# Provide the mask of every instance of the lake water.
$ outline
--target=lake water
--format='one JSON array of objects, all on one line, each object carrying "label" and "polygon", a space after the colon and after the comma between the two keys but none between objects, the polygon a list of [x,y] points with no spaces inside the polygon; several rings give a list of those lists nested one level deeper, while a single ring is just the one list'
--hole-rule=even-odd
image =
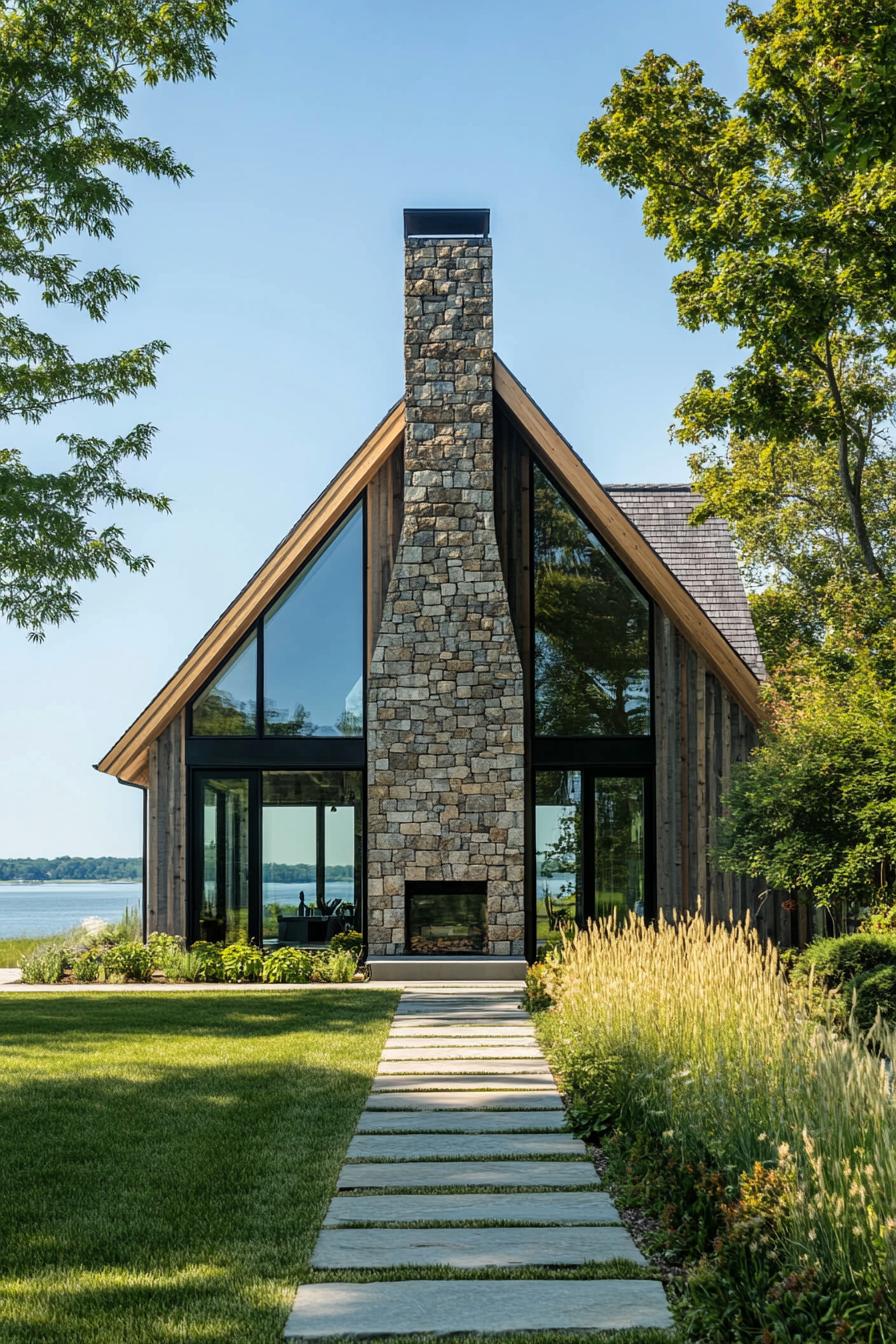
[{"label": "lake water", "polygon": [[113,923],[121,918],[126,908],[141,910],[142,888],[139,882],[124,882],[110,883],[83,881],[74,882],[14,883],[0,881],[0,938],[43,935],[65,931],[79,924],[87,917],[98,917]]}]

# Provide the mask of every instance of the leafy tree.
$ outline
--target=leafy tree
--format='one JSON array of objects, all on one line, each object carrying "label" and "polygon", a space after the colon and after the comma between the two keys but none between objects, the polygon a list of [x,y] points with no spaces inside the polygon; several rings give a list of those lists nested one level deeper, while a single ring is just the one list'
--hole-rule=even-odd
[{"label": "leafy tree", "polygon": [[840,681],[810,662],[787,682],[787,695],[772,693],[770,726],[749,762],[736,769],[728,799],[729,816],[721,824],[717,855],[724,867],[764,879],[774,888],[787,890],[832,909],[872,908],[893,902],[896,871],[896,690],[862,650]]},{"label": "leafy tree", "polygon": [[581,138],[578,153],[625,196],[644,191],[643,218],[647,236],[665,239],[668,258],[685,264],[672,283],[680,322],[691,331],[711,323],[737,332],[744,359],[721,382],[703,371],[678,404],[674,433],[696,449],[691,461],[696,483],[707,497],[697,519],[714,513],[727,518],[754,577],[768,587],[755,612],[771,663],[781,661],[795,641],[820,640],[843,592],[890,579],[896,571],[893,520],[896,479],[893,450],[896,256],[896,59],[891,8],[880,0],[777,0],[765,14],[754,14],[744,3],[729,4],[726,19],[746,40],[749,56],[746,90],[733,105],[705,83],[700,65],[650,51],[620,79]]},{"label": "leafy tree", "polygon": [[896,694],[896,459],[892,429],[896,404],[896,49],[891,6],[879,0],[776,0],[760,15],[739,2],[728,5],[727,20],[745,39],[748,55],[746,90],[733,104],[705,83],[700,65],[649,51],[634,68],[625,70],[580,140],[578,153],[626,197],[643,191],[643,223],[647,236],[664,239],[668,258],[681,266],[672,283],[680,323],[692,331],[711,324],[737,333],[742,357],[723,380],[703,371],[678,403],[673,436],[694,449],[690,461],[695,483],[706,499],[693,521],[716,515],[727,519],[754,587],[753,610],[773,679],[768,693],[770,720],[757,753],[736,772],[719,847],[722,865],[825,903],[870,904],[892,893],[896,829],[896,763],[892,751]]},{"label": "leafy tree", "polygon": [[[231,0],[32,0],[19,0],[0,9],[0,422],[39,423],[57,407],[80,400],[106,406],[153,384],[165,343],[158,340],[108,356],[79,358],[48,333],[29,324],[19,303],[34,296],[50,309],[67,304],[99,323],[115,300],[136,292],[139,279],[116,266],[85,270],[62,247],[74,235],[111,240],[117,219],[132,207],[121,178],[138,173],[180,184],[191,172],[170,150],[148,137],[124,135],[129,97],[138,85],[214,76],[215,58],[210,44],[225,38],[231,24]],[[109,440],[73,432],[57,436],[70,458],[63,471],[30,470],[20,447],[0,447],[0,614],[39,641],[48,625],[74,618],[79,602],[78,585],[104,571],[146,572],[151,560],[130,550],[120,525],[95,525],[94,512],[131,502],[167,512],[170,500],[128,483],[123,468],[150,452],[154,428],[143,423]]]}]

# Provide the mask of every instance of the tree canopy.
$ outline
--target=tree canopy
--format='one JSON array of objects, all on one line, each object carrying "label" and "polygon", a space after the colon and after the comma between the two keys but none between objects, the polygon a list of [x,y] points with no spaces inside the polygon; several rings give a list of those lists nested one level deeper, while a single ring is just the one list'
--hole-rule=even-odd
[{"label": "tree canopy", "polygon": [[[108,241],[132,204],[122,182],[140,174],[180,184],[191,172],[172,150],[147,137],[125,135],[129,98],[140,81],[149,86],[215,75],[214,43],[227,37],[232,0],[121,0],[109,5],[90,0],[21,0],[0,9],[0,423],[38,423],[58,407],[81,400],[102,407],[153,385],[165,343],[159,338],[111,355],[83,358],[23,317],[22,303],[35,297],[50,310],[65,304],[101,323],[113,302],[136,292],[139,279],[116,265],[86,270],[65,249],[77,235]],[[127,503],[168,511],[169,498],[127,482],[125,465],[148,455],[155,430],[145,423],[110,439],[67,432],[57,436],[69,463],[59,471],[33,471],[14,442],[0,446],[0,614],[39,640],[49,625],[74,618],[80,600],[78,585],[104,571],[145,572],[152,561],[130,549],[120,525],[95,522],[94,513]]]},{"label": "tree canopy", "polygon": [[625,70],[579,142],[579,154],[626,197],[642,191],[645,233],[665,240],[667,257],[684,265],[671,282],[681,324],[694,331],[710,323],[736,332],[744,358],[722,381],[704,370],[678,403],[674,431],[679,442],[693,446],[694,479],[707,498],[699,517],[714,513],[727,518],[754,578],[771,592],[756,610],[772,663],[781,654],[775,631],[808,637],[821,612],[799,621],[797,608],[845,585],[854,589],[896,573],[893,524],[896,489],[893,448],[896,342],[896,161],[892,128],[896,111],[896,59],[890,6],[878,0],[777,0],[765,14],[754,14],[745,4],[729,4],[726,21],[743,35],[748,49],[747,88],[733,104],[706,83],[701,66],[649,50],[635,68]]},{"label": "tree canopy", "polygon": [[744,38],[747,54],[746,88],[733,102],[709,85],[699,64],[650,51],[622,75],[579,140],[579,156],[627,198],[642,193],[644,232],[664,242],[667,257],[679,268],[671,283],[680,323],[693,332],[710,324],[736,333],[742,357],[723,379],[703,370],[678,402],[672,436],[690,449],[693,481],[704,497],[693,522],[715,515],[727,519],[754,592],[751,601],[772,684],[768,692],[772,720],[757,754],[737,773],[719,856],[724,865],[812,895],[821,902],[892,892],[892,856],[896,851],[896,777],[888,749],[896,671],[896,456],[893,443],[896,400],[896,57],[892,6],[884,0],[775,0],[763,14],[729,3],[726,22]]}]

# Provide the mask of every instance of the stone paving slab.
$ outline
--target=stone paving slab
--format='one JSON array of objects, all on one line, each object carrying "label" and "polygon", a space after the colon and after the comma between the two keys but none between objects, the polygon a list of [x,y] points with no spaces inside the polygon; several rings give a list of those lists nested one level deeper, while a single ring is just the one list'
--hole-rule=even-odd
[{"label": "stone paving slab", "polygon": [[513,1113],[473,1109],[458,1111],[404,1111],[394,1112],[365,1110],[360,1117],[355,1134],[369,1134],[393,1131],[404,1133],[429,1133],[441,1131],[467,1134],[486,1133],[510,1133],[521,1130],[549,1131],[555,1132],[564,1130],[566,1122],[565,1113],[559,1109]]},{"label": "stone paving slab", "polygon": [[355,1134],[347,1151],[347,1158],[390,1160],[395,1161],[440,1158],[492,1158],[538,1156],[565,1156],[586,1158],[587,1151],[582,1141],[567,1133],[540,1134],[476,1133],[437,1134],[408,1132],[396,1135],[372,1134]]},{"label": "stone paving slab", "polygon": [[482,1073],[454,1074],[431,1071],[415,1075],[404,1072],[394,1075],[378,1075],[373,1079],[372,1093],[407,1090],[472,1090],[505,1089],[511,1081],[516,1090],[555,1090],[555,1085],[550,1074],[545,1072],[507,1073]]},{"label": "stone paving slab", "polygon": [[523,1035],[534,1038],[536,1034],[530,1020],[512,1021],[502,1024],[493,1024],[483,1025],[481,1021],[453,1023],[447,1024],[440,1015],[435,1025],[429,1027],[416,1021],[413,1017],[400,1019],[394,1018],[390,1029],[390,1035],[432,1036],[459,1035],[463,1034],[477,1036],[486,1035],[499,1037]]},{"label": "stone paving slab", "polygon": [[360,1222],[406,1223],[411,1222],[522,1222],[535,1226],[611,1223],[619,1223],[618,1214],[608,1194],[602,1191],[574,1191],[515,1194],[494,1193],[448,1194],[439,1192],[411,1195],[338,1195],[333,1198],[324,1221],[324,1227]]},{"label": "stone paving slab", "polygon": [[590,1162],[569,1161],[502,1160],[458,1161],[418,1161],[402,1163],[382,1162],[350,1162],[343,1165],[337,1181],[337,1189],[439,1187],[445,1186],[598,1188],[599,1182],[594,1167]]},{"label": "stone paving slab", "polygon": [[384,1045],[383,1056],[397,1058],[432,1057],[442,1058],[463,1057],[495,1057],[502,1058],[523,1057],[543,1059],[542,1051],[534,1039],[518,1038],[504,1040],[469,1038],[452,1041],[448,1038],[440,1039],[389,1037]]},{"label": "stone paving slab", "polygon": [[287,1339],[318,1339],[332,1334],[358,1338],[423,1333],[440,1335],[549,1330],[594,1331],[619,1329],[672,1328],[672,1321],[661,1282],[647,1280],[466,1280],[460,1291],[456,1280],[411,1280],[358,1284],[341,1282],[306,1284],[299,1289],[284,1332]]},{"label": "stone paving slab", "polygon": [[320,1234],[310,1263],[314,1269],[393,1268],[404,1265],[464,1268],[577,1265],[621,1259],[644,1265],[645,1261],[624,1227],[532,1227],[524,1228],[404,1228],[324,1229]]},{"label": "stone paving slab", "polygon": [[461,1014],[436,1013],[430,1011],[403,1015],[395,1020],[397,1024],[413,1024],[417,1027],[444,1027],[457,1025],[471,1027],[481,1032],[484,1026],[488,1029],[506,1027],[513,1027],[523,1020],[522,1014],[515,1016],[503,1014],[499,1017],[487,1018],[476,1010]]},{"label": "stone paving slab", "polygon": [[452,1088],[417,1091],[387,1088],[380,1092],[371,1092],[365,1104],[365,1112],[383,1112],[399,1110],[416,1110],[424,1112],[446,1112],[476,1108],[484,1111],[517,1112],[551,1109],[563,1111],[563,1100],[556,1088],[510,1090],[505,1087],[501,1089],[481,1091]]},{"label": "stone paving slab", "polygon": [[528,1073],[551,1077],[550,1069],[543,1059],[534,1061],[514,1058],[489,1060],[486,1066],[480,1068],[476,1060],[462,1059],[425,1058],[420,1060],[408,1059],[393,1059],[381,1060],[376,1077],[402,1073],[411,1075],[420,1073],[439,1074],[466,1074],[477,1071],[498,1074]]}]

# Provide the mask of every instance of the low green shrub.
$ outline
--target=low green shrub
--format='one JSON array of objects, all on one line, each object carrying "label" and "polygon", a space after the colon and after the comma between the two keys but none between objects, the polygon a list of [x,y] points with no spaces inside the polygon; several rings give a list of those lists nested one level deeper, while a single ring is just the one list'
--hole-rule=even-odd
[{"label": "low green shrub", "polygon": [[199,982],[223,982],[224,976],[222,957],[222,947],[218,944],[200,940],[193,943],[190,948],[190,954],[195,970],[194,979]]},{"label": "low green shrub", "polygon": [[858,933],[838,937],[819,939],[809,945],[794,962],[791,974],[796,982],[807,979],[811,974],[829,988],[837,988],[858,975],[882,965],[896,965],[896,934]]},{"label": "low green shrub", "polygon": [[261,980],[263,971],[263,957],[260,949],[248,943],[235,942],[225,946],[221,952],[221,962],[224,982],[233,983],[255,982]]},{"label": "low green shrub", "polygon": [[315,969],[317,973],[314,978],[326,983],[347,983],[352,981],[357,970],[359,957],[357,953],[347,949],[337,950],[319,953]]},{"label": "low green shrub", "polygon": [[96,948],[86,948],[73,957],[71,964],[73,978],[80,983],[92,983],[98,980],[103,968],[102,953]]},{"label": "low green shrub", "polygon": [[860,931],[875,934],[896,934],[896,903],[879,907],[871,911],[863,921],[860,927]]},{"label": "low green shrub", "polygon": [[25,984],[52,984],[60,982],[67,967],[67,953],[62,943],[46,943],[35,948],[21,958],[19,964],[22,980]]},{"label": "low green shrub", "polygon": [[334,951],[348,950],[356,954],[356,963],[362,953],[364,941],[362,933],[356,930],[348,930],[336,934],[329,940],[329,950]]},{"label": "low green shrub", "polygon": [[176,979],[181,977],[173,972],[181,967],[181,960],[184,950],[184,943],[180,937],[162,932],[157,931],[150,933],[147,942],[147,946],[150,956],[152,968],[165,973],[169,978]]},{"label": "low green shrub", "polygon": [[311,980],[314,963],[313,955],[304,949],[288,947],[280,947],[265,956],[262,978],[266,983],[306,983]]},{"label": "low green shrub", "polygon": [[153,967],[149,949],[143,943],[136,941],[118,943],[104,951],[102,955],[102,967],[105,974],[105,979],[111,982],[144,982],[150,980]]},{"label": "low green shrub", "polygon": [[844,987],[843,995],[847,1009],[853,1012],[856,1025],[864,1031],[870,1030],[879,1009],[882,1017],[896,1027],[896,965],[880,965],[857,976]]}]

